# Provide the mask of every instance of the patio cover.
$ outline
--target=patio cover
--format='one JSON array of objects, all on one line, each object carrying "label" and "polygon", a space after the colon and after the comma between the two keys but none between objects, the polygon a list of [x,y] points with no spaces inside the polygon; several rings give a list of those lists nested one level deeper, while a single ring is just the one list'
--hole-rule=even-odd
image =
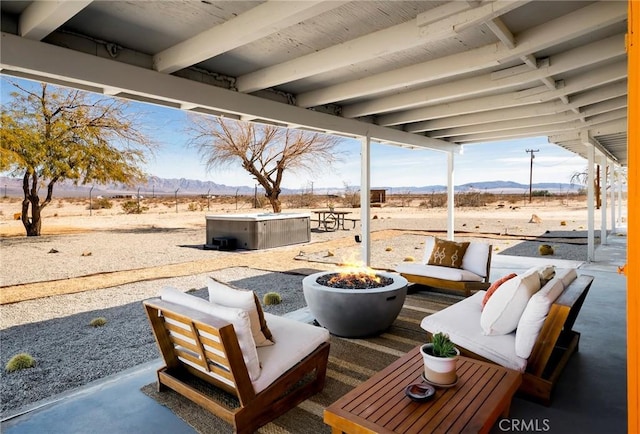
[{"label": "patio cover", "polygon": [[[322,131],[363,139],[363,235],[368,234],[369,141],[447,152],[451,174],[456,150],[463,144],[545,136],[552,142],[588,159],[591,181],[594,163],[627,166],[627,56],[625,48],[627,1],[232,1],[1,1],[0,69],[4,73],[172,107],[233,118]],[[448,176],[450,203],[453,193],[453,177]]]}]

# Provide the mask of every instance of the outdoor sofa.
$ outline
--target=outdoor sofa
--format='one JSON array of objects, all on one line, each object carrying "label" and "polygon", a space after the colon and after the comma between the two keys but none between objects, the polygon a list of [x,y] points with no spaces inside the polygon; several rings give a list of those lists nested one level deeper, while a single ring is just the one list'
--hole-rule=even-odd
[{"label": "outdoor sofa", "polygon": [[[487,289],[490,285],[489,279],[491,260],[492,244],[474,241],[467,243],[456,243],[439,239],[433,236],[425,237],[424,257],[420,263],[401,263],[395,267],[395,271],[399,273],[411,283],[415,283],[441,289],[451,290],[457,292],[461,292],[467,297],[471,295],[471,291]],[[444,245],[443,249],[458,244],[467,244],[461,259],[451,265],[438,265],[441,261],[442,257],[435,258],[433,253],[437,251],[439,245]]]},{"label": "outdoor sofa", "polygon": [[547,405],[551,403],[551,393],[570,356],[577,351],[580,334],[572,329],[577,316],[593,280],[593,276],[583,275],[578,277],[575,269],[559,270],[551,280],[546,281],[548,274],[542,278],[543,270],[549,271],[549,267],[535,267],[502,283],[488,299],[483,309],[483,302],[488,291],[481,291],[423,319],[420,326],[427,331],[429,341],[436,332],[447,333],[463,355],[481,360],[492,362],[523,373],[523,381],[519,391],[525,395]]}]

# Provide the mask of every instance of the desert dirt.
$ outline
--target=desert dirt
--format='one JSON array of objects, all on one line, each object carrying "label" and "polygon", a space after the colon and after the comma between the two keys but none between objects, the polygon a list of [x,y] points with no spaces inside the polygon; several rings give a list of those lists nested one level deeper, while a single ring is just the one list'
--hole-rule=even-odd
[{"label": "desert dirt", "polygon": [[[5,198],[0,200],[0,238],[2,245],[2,280],[0,284],[0,304],[15,303],[31,299],[111,287],[133,282],[196,274],[234,266],[244,266],[276,271],[306,268],[326,269],[332,265],[325,262],[354,262],[361,247],[353,237],[361,231],[347,222],[347,229],[327,232],[316,229],[317,224],[312,223],[311,242],[261,251],[221,252],[201,249],[205,239],[206,215],[255,212],[249,200],[236,202],[234,198],[211,200],[196,198],[184,198],[176,205],[172,198],[143,200],[141,204],[149,209],[141,214],[124,214],[122,204],[125,199],[110,199],[111,209],[90,209],[88,199],[56,199],[44,210],[42,237],[25,237],[22,223],[13,215],[20,211],[20,199]],[[535,198],[531,204],[527,198],[509,198],[505,196],[479,207],[456,207],[455,212],[455,229],[457,238],[483,239],[493,245],[494,253],[519,254],[517,246],[551,232],[568,236],[555,238],[555,258],[581,260],[586,251],[585,240],[579,235],[586,230],[587,210],[584,197]],[[421,258],[419,237],[429,233],[446,236],[446,208],[439,207],[429,208],[425,197],[389,197],[384,206],[371,209],[372,263],[375,268],[393,268],[393,264],[403,260]],[[296,200],[286,201],[284,212],[307,212],[324,207],[322,197],[315,208],[294,208]],[[335,258],[325,261],[316,258],[335,256],[338,251],[355,258]],[[338,208],[352,212],[349,217],[360,218],[359,208]],[[537,253],[538,242],[525,251]],[[596,229],[600,217],[596,211]],[[409,235],[416,236],[415,241],[407,239]],[[405,237],[398,246],[397,237]],[[270,211],[265,207],[257,212]]]}]

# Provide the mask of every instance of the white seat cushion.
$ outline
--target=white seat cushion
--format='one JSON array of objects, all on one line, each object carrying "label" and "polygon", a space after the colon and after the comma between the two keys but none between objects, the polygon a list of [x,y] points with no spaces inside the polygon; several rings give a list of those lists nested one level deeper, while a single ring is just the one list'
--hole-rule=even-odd
[{"label": "white seat cushion", "polygon": [[199,298],[192,295],[186,294],[175,288],[169,287],[163,287],[160,292],[161,299],[173,303],[197,310],[206,314],[214,316],[232,324],[237,337],[238,341],[251,381],[255,381],[261,376],[260,363],[254,340],[252,335],[250,319],[248,313],[242,309],[215,305],[205,300]]},{"label": "white seat cushion", "polygon": [[258,347],[258,353],[262,366],[262,371],[260,377],[252,383],[256,393],[262,391],[283,374],[294,366],[323,343],[329,341],[330,334],[326,329],[286,318],[264,313],[276,343],[272,346]]},{"label": "white seat cushion", "polygon": [[528,358],[531,353],[544,322],[549,312],[551,305],[562,292],[565,289],[561,279],[554,278],[530,298],[518,324],[515,337],[515,352],[519,357]]},{"label": "white seat cushion", "polygon": [[424,318],[421,323],[421,328],[433,334],[440,332],[447,333],[454,343],[474,353],[505,367],[519,371],[524,372],[527,364],[527,360],[518,356],[515,352],[515,333],[495,336],[484,335],[480,326],[481,304],[485,291],[479,291],[473,295],[442,310]]},{"label": "white seat cushion", "polygon": [[533,268],[520,275],[510,279],[501,285],[489,299],[485,305],[480,318],[480,325],[483,331],[487,335],[499,335],[511,333],[516,329],[521,316],[524,311],[529,300],[540,288],[540,280],[537,268]]},{"label": "white seat cushion", "polygon": [[396,266],[396,272],[436,278],[445,280],[456,281],[483,281],[483,277],[467,270],[440,266],[419,264],[404,263]]}]

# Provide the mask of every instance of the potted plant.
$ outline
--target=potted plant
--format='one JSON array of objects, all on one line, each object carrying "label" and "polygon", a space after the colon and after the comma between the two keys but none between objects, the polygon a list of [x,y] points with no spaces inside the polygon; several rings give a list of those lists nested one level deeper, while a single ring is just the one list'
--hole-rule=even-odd
[{"label": "potted plant", "polygon": [[451,386],[457,382],[457,376],[456,371],[457,363],[457,359],[460,353],[447,334],[439,332],[433,335],[430,343],[422,345],[420,349],[424,362],[425,367],[424,372],[425,380],[433,385],[446,386]]}]

